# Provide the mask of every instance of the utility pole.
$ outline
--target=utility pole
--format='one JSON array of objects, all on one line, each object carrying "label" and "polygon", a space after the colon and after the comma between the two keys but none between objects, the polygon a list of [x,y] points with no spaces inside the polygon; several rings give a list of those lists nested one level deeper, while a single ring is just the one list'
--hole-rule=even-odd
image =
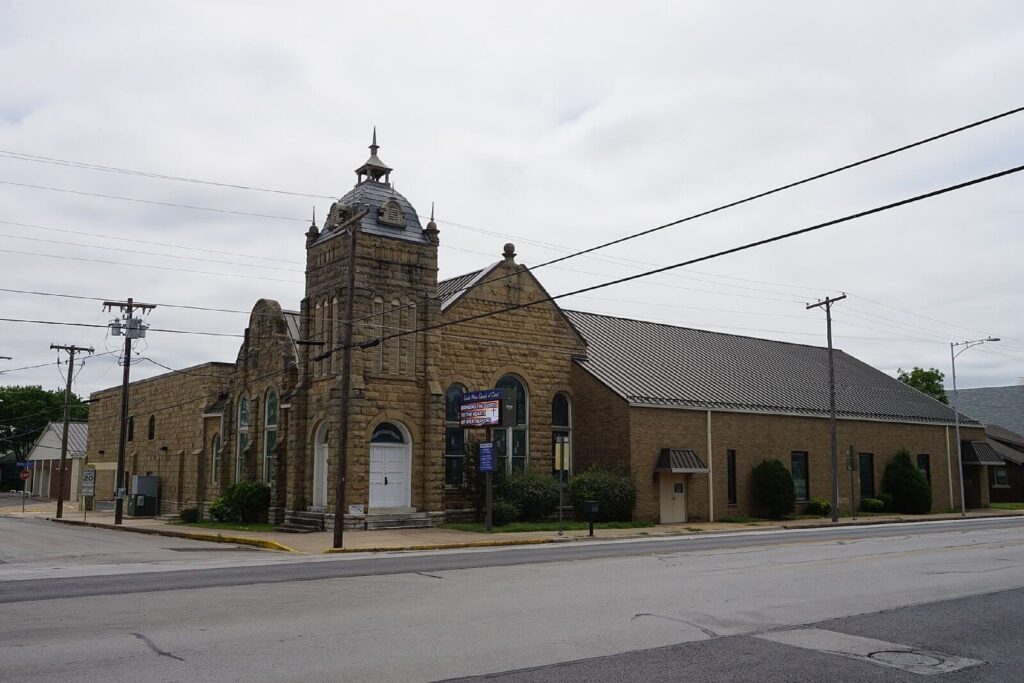
[{"label": "utility pole", "polygon": [[58,476],[58,492],[56,514],[57,519],[62,519],[64,492],[65,494],[64,479],[68,441],[68,436],[70,413],[70,405],[74,372],[75,354],[80,351],[92,354],[94,351],[92,347],[80,347],[73,345],[61,345],[51,344],[49,349],[55,349],[59,351],[67,351],[69,355],[63,415],[63,423],[61,449]]},{"label": "utility pole", "polygon": [[841,296],[832,298],[828,297],[815,304],[806,305],[807,310],[818,307],[825,307],[827,323],[827,339],[829,374],[830,437],[831,441],[831,464],[832,486],[831,499],[832,523],[838,523],[838,495],[837,434],[834,359],[832,340],[831,304],[846,298],[845,292]]},{"label": "utility pole", "polygon": [[129,390],[131,343],[133,339],[144,338],[147,327],[139,318],[132,317],[134,312],[141,311],[147,313],[155,308],[154,304],[137,303],[130,297],[125,301],[103,301],[104,310],[112,311],[116,306],[123,314],[123,325],[120,319],[116,318],[109,324],[112,336],[119,336],[123,334],[125,338],[120,421],[115,490],[115,510],[114,523],[119,526],[122,522],[125,491],[125,456]]},{"label": "utility pole", "polygon": [[[348,269],[342,339],[341,393],[338,470],[335,495],[335,518],[333,540],[333,547],[339,549],[343,547],[345,500],[345,485],[347,465],[347,451],[349,428],[350,398],[350,383],[353,329],[355,274],[358,221],[353,220],[350,226]],[[329,355],[332,350],[328,350],[325,355]]]}]

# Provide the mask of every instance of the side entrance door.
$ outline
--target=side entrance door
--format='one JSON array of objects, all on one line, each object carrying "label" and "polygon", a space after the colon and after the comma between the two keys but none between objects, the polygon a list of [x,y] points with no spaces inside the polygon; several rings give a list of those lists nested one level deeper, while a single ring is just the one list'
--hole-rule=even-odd
[{"label": "side entrance door", "polygon": [[663,473],[658,474],[659,480],[660,522],[665,524],[686,522],[686,507],[684,474]]}]

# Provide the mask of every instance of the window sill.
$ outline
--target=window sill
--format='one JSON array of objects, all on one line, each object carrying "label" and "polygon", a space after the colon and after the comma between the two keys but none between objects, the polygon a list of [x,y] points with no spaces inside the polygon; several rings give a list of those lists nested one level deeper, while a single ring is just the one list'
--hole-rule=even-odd
[{"label": "window sill", "polygon": [[997,489],[1009,489],[1012,487],[1009,485],[997,485],[993,484],[990,488]]}]

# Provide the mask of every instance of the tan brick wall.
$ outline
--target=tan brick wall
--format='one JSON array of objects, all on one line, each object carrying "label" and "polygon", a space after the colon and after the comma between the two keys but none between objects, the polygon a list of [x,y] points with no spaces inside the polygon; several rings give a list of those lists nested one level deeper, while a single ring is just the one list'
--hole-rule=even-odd
[{"label": "tan brick wall", "polygon": [[576,465],[576,472],[592,466],[628,470],[630,458],[630,410],[626,401],[614,393],[591,374],[574,363],[571,372],[571,378],[575,401],[573,419]]},{"label": "tan brick wall", "polygon": [[[789,468],[793,451],[808,452],[810,497],[831,498],[831,466],[829,421],[824,418],[780,416],[712,411],[713,486],[715,516],[757,516],[751,489],[750,474],[753,466],[764,459],[780,458]],[[880,491],[885,467],[899,448],[906,447],[914,458],[919,453],[930,454],[934,511],[955,507],[959,504],[959,486],[953,430],[941,425],[906,424],[840,419],[838,425],[840,511],[847,512],[850,506],[849,473],[845,466],[846,447],[853,443],[856,453],[873,452],[876,490]],[[657,520],[660,514],[656,484],[652,473],[660,450],[667,447],[692,448],[707,464],[707,411],[633,407],[630,412],[632,468],[638,487],[637,519]],[[707,476],[692,475],[687,486],[687,505],[690,519],[707,518]],[[730,448],[736,451],[737,504],[732,507],[728,502],[727,473],[727,452]],[[981,437],[982,429],[961,429],[965,439]],[[855,505],[859,505],[859,472],[854,472]],[[949,447],[951,469],[947,467],[947,443]],[[950,479],[953,493],[950,498]]]}]

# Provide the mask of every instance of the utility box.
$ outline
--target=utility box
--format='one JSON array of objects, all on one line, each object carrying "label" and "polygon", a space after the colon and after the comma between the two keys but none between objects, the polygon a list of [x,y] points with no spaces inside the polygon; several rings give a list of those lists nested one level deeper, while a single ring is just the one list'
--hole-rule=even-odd
[{"label": "utility box", "polygon": [[153,517],[158,515],[158,508],[159,478],[155,476],[132,475],[130,493],[128,500],[128,515],[135,517]]}]

